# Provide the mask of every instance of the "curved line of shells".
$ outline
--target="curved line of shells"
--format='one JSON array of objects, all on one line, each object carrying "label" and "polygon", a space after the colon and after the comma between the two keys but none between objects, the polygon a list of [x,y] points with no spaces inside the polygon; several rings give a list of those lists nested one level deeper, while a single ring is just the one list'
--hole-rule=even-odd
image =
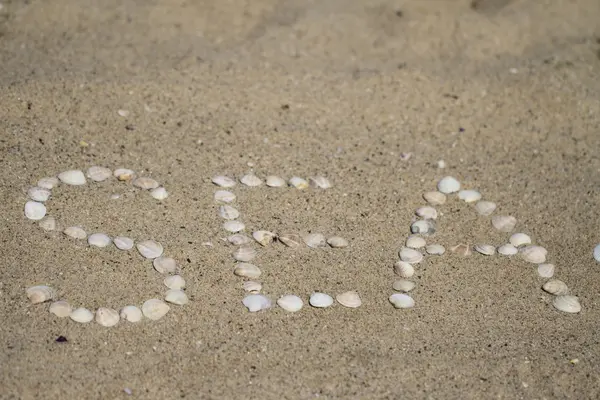
[{"label": "curved line of shells", "polygon": [[[397,308],[412,308],[415,304],[414,300],[409,294],[417,285],[409,279],[414,275],[416,265],[424,259],[423,248],[426,254],[440,256],[445,253],[445,248],[437,244],[427,244],[425,237],[433,235],[436,231],[436,220],[439,214],[434,206],[440,206],[446,203],[447,195],[456,193],[459,199],[468,203],[472,203],[477,213],[483,216],[489,216],[493,214],[497,207],[494,202],[482,200],[482,195],[476,190],[461,190],[461,184],[455,177],[447,176],[440,180],[437,185],[437,190],[424,193],[423,198],[430,205],[417,208],[415,214],[419,219],[412,223],[410,229],[412,234],[406,239],[405,246],[398,251],[400,259],[394,265],[394,272],[402,278],[393,283],[393,289],[399,292],[391,295],[388,300]],[[483,243],[473,245],[461,243],[449,248],[452,252],[462,256],[469,256],[473,252],[485,256],[491,256],[498,254],[508,257],[518,255],[526,262],[537,264],[537,271],[540,278],[549,279],[541,286],[544,291],[555,296],[552,304],[557,310],[568,313],[577,313],[581,311],[581,306],[577,297],[570,294],[569,288],[563,281],[553,278],[555,270],[554,264],[546,263],[547,249],[533,244],[530,236],[524,233],[514,233],[509,237],[508,242],[497,247],[491,244]],[[516,217],[505,215],[493,215],[491,219],[491,225],[499,231],[508,233],[513,232],[517,224]]]},{"label": "curved line of shells", "polygon": [[[252,232],[252,238],[242,233],[245,229],[245,224],[239,220],[241,213],[231,205],[236,199],[236,195],[228,190],[221,189],[214,192],[214,201],[219,204],[218,213],[224,220],[223,229],[231,234],[226,240],[236,247],[232,255],[236,263],[232,273],[246,280],[242,284],[243,289],[248,293],[242,300],[243,305],[251,312],[255,312],[271,308],[274,304],[270,298],[260,293],[264,286],[256,280],[263,274],[259,267],[251,263],[257,256],[259,252],[251,245],[256,241],[262,248],[274,242],[279,242],[292,249],[305,245],[311,248],[343,248],[349,245],[347,240],[339,236],[334,236],[327,238],[322,233],[312,233],[302,236],[292,233],[277,234],[271,231],[259,230]],[[264,185],[273,188],[291,187],[302,190],[312,187],[316,189],[327,189],[331,187],[330,181],[323,176],[312,177],[307,180],[300,177],[293,177],[287,180],[277,176],[267,176],[264,180],[253,174],[246,174],[239,179],[240,183],[249,187],[259,187]],[[301,297],[291,294],[287,294],[277,299],[276,304],[285,310],[291,312],[297,312],[305,305]],[[357,291],[347,291],[336,296],[336,300],[342,305],[351,308],[356,308],[362,306],[362,301]],[[309,298],[309,304],[316,308],[326,308],[334,304],[333,296],[320,292],[313,292]],[[220,175],[212,178],[213,183],[222,188],[231,188],[237,185],[237,181],[230,177]]]},{"label": "curved line of shells", "polygon": [[[175,259],[163,255],[164,251],[162,244],[152,240],[145,240],[135,243],[133,239],[123,236],[111,238],[103,233],[93,233],[89,235],[84,229],[78,226],[69,226],[62,231],[66,236],[76,240],[86,240],[90,246],[105,248],[113,244],[120,250],[129,251],[135,246],[139,253],[146,259],[152,260],[154,269],[161,274],[170,274],[162,281],[168,289],[164,300],[155,298],[145,301],[140,308],[134,305],[126,305],[118,311],[112,308],[102,307],[93,312],[84,307],[74,307],[65,300],[56,300],[56,291],[47,285],[32,286],[26,289],[26,294],[33,305],[53,301],[48,310],[53,314],[62,318],[68,317],[74,321],[81,323],[88,323],[95,319],[101,325],[109,327],[114,326],[122,319],[131,322],[140,322],[144,316],[151,320],[159,320],[171,310],[167,303],[182,305],[187,303],[188,299],[184,291],[185,281],[182,276],[176,273],[178,269]],[[146,177],[136,177],[133,170],[121,168],[114,171],[104,167],[92,166],[85,173],[80,170],[71,170],[62,172],[55,177],[47,177],[40,179],[35,187],[31,187],[28,191],[29,200],[25,204],[25,216],[29,219],[36,221],[42,229],[48,231],[57,230],[57,221],[51,216],[47,216],[46,202],[50,199],[52,189],[61,183],[77,186],[86,185],[88,179],[93,182],[103,182],[113,177],[122,182],[132,182],[133,186],[145,190],[149,190],[152,197],[158,200],[167,199],[168,193],[156,180]]]}]

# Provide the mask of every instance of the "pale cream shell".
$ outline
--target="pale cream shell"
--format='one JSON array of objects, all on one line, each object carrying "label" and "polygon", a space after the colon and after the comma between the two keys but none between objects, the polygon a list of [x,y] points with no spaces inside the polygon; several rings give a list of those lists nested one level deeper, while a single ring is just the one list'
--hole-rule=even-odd
[{"label": "pale cream shell", "polygon": [[104,181],[109,178],[112,174],[112,171],[108,168],[97,166],[93,166],[88,169],[86,174],[88,178],[89,178],[93,181],[98,182]]},{"label": "pale cream shell", "polygon": [[516,233],[512,235],[511,235],[509,239],[509,241],[513,246],[518,247],[525,245],[528,245],[532,243],[530,236],[524,233]]},{"label": "pale cream shell", "polygon": [[302,308],[304,304],[301,298],[295,295],[284,295],[277,300],[277,304],[283,309],[289,312],[297,312]]},{"label": "pale cream shell", "polygon": [[477,244],[474,246],[474,250],[483,255],[490,256],[495,254],[496,253],[496,249],[493,245],[483,244]]},{"label": "pale cream shell", "polygon": [[405,292],[407,293],[411,291],[415,288],[416,284],[414,282],[407,280],[401,279],[403,280],[396,280],[393,284],[393,289],[400,292]]},{"label": "pale cream shell", "polygon": [[576,296],[566,295],[562,295],[556,297],[553,302],[553,306],[560,311],[568,313],[579,313],[581,310],[581,306],[579,301]]},{"label": "pale cream shell", "polygon": [[183,277],[179,275],[173,275],[166,277],[163,281],[164,285],[170,289],[182,289],[184,288],[186,283]]},{"label": "pale cream shell", "polygon": [[93,233],[95,234],[91,234],[88,238],[88,244],[91,246],[102,248],[109,246],[112,242],[112,241],[109,236],[103,233]]},{"label": "pale cream shell", "polygon": [[548,293],[555,295],[566,295],[570,292],[566,284],[562,281],[555,279],[554,279],[547,281],[542,287],[542,289]]},{"label": "pale cream shell", "polygon": [[421,262],[424,258],[422,253],[420,251],[406,247],[403,247],[399,252],[400,259],[405,262],[412,264],[415,264]]},{"label": "pale cream shell", "polygon": [[214,196],[214,200],[218,202],[226,203],[230,203],[236,200],[236,195],[229,191],[225,190],[219,190],[215,192]]},{"label": "pale cream shell", "polygon": [[475,190],[460,190],[458,194],[459,199],[460,199],[468,203],[479,201],[482,197],[481,193]]},{"label": "pale cream shell", "polygon": [[263,295],[257,294],[251,294],[247,296],[242,300],[243,305],[247,308],[249,312],[256,312],[270,308],[273,305],[270,299]]},{"label": "pale cream shell", "polygon": [[150,193],[151,197],[155,199],[160,201],[165,199],[170,195],[164,187],[158,187],[156,188],[151,190]]},{"label": "pale cream shell", "polygon": [[303,239],[307,246],[313,248],[326,247],[327,243],[325,238],[323,234],[317,233],[313,233],[305,235]]},{"label": "pale cream shell", "polygon": [[342,305],[349,308],[357,308],[362,305],[362,301],[357,291],[347,291],[336,296],[336,300]]},{"label": "pale cream shell", "polygon": [[28,195],[31,200],[39,202],[44,202],[48,200],[50,198],[51,194],[50,190],[38,187],[33,187],[28,190]]},{"label": "pale cream shell", "polygon": [[404,278],[409,278],[413,276],[415,271],[413,266],[407,262],[406,262],[399,260],[394,265],[394,272],[398,275]]},{"label": "pale cream shell", "polygon": [[435,220],[427,219],[425,220],[421,220],[414,222],[411,226],[411,233],[416,234],[420,234],[428,236],[433,235],[436,231],[436,225],[434,221]]},{"label": "pale cream shell", "polygon": [[234,269],[234,274],[238,276],[247,278],[254,279],[258,278],[261,274],[260,268],[253,264],[242,262],[243,263],[238,263]]},{"label": "pale cream shell", "polygon": [[149,299],[143,303],[142,307],[142,311],[145,317],[151,320],[155,321],[160,319],[166,315],[169,312],[170,308],[164,301],[157,299]]},{"label": "pale cream shell", "polygon": [[314,177],[310,177],[309,179],[309,183],[311,187],[322,189],[327,189],[332,187],[332,185],[328,179],[322,176],[316,176]]},{"label": "pale cream shell", "polygon": [[137,243],[136,247],[139,253],[144,257],[148,259],[154,259],[161,256],[164,250],[162,245],[158,242],[151,240],[145,240]]},{"label": "pale cream shell", "polygon": [[147,177],[139,177],[133,181],[133,185],[141,189],[147,190],[156,189],[159,185],[159,183],[155,180],[151,178]]},{"label": "pale cream shell", "polygon": [[71,226],[64,229],[63,233],[68,236],[75,239],[82,240],[87,238],[87,233],[80,227],[75,226]]},{"label": "pale cream shell", "polygon": [[57,225],[55,218],[49,216],[39,221],[39,226],[43,229],[47,231],[51,231],[56,229]]},{"label": "pale cream shell", "polygon": [[464,256],[468,256],[471,255],[471,250],[469,245],[461,243],[457,245],[450,248],[452,252],[464,257]]},{"label": "pale cream shell", "polygon": [[120,318],[129,322],[135,323],[141,321],[143,316],[143,314],[141,310],[137,306],[130,305],[123,307],[120,311]]},{"label": "pale cream shell", "polygon": [[94,314],[89,310],[85,308],[77,308],[71,312],[70,317],[73,321],[81,323],[87,323],[91,322],[94,318]]},{"label": "pale cream shell", "polygon": [[135,173],[133,170],[124,168],[117,168],[113,173],[114,176],[120,181],[128,181],[130,180],[134,177]]},{"label": "pale cream shell", "polygon": [[488,201],[479,201],[475,206],[476,211],[481,215],[484,216],[488,216],[490,215],[496,210],[497,206],[495,203]]},{"label": "pale cream shell", "polygon": [[414,307],[415,303],[413,298],[406,294],[402,293],[395,293],[395,294],[390,295],[389,300],[393,305],[396,309],[410,308]]},{"label": "pale cream shell", "polygon": [[253,293],[258,293],[260,292],[262,288],[262,284],[258,282],[254,281],[247,281],[243,282],[242,287],[246,292]]},{"label": "pale cream shell", "polygon": [[424,200],[431,205],[435,206],[436,205],[441,205],[445,204],[447,199],[446,195],[440,192],[436,191],[428,191],[430,192],[425,192],[423,195]]},{"label": "pale cream shell", "polygon": [[297,189],[301,189],[300,190],[308,188],[309,184],[308,183],[305,179],[298,177],[292,177],[288,182],[289,184]]},{"label": "pale cream shell", "polygon": [[83,172],[79,170],[70,170],[62,172],[58,175],[58,179],[62,182],[69,185],[82,185],[86,184],[86,180],[85,176]]},{"label": "pale cream shell", "polygon": [[236,249],[233,253],[233,257],[235,260],[245,262],[253,260],[257,255],[258,254],[256,250],[250,246],[240,246],[240,247]]},{"label": "pale cream shell", "polygon": [[334,301],[332,297],[327,294],[319,292],[315,292],[313,293],[312,293],[309,300],[309,304],[314,307],[319,308],[324,308],[328,307],[332,305]]},{"label": "pale cream shell", "polygon": [[502,215],[499,215],[492,217],[491,222],[494,227],[498,230],[502,232],[511,232],[515,228],[517,221],[515,217]]},{"label": "pale cream shell", "polygon": [[25,215],[28,219],[35,220],[41,220],[46,214],[46,209],[45,205],[39,202],[33,201],[27,201],[25,205],[24,210]]},{"label": "pale cream shell", "polygon": [[132,249],[134,245],[134,241],[131,238],[119,236],[113,239],[113,241],[115,245],[118,249],[126,251]]},{"label": "pale cream shell", "polygon": [[346,239],[339,236],[334,236],[327,239],[327,243],[333,248],[344,248],[349,246],[349,242]]},{"label": "pale cream shell", "polygon": [[37,182],[37,186],[41,188],[50,190],[57,186],[59,182],[58,178],[54,177],[44,177],[46,178],[42,178]]},{"label": "pale cream shell", "polygon": [[450,176],[446,176],[439,181],[437,187],[439,192],[446,194],[454,193],[459,191],[461,187],[460,182],[455,178]]},{"label": "pale cream shell", "polygon": [[223,218],[227,220],[233,220],[237,219],[240,215],[240,212],[235,208],[229,205],[223,205],[219,207],[219,215]]},{"label": "pale cream shell", "polygon": [[286,186],[286,182],[283,178],[276,176],[267,176],[266,181],[266,185],[270,187],[284,187]]},{"label": "pale cream shell", "polygon": [[171,289],[166,292],[165,297],[165,301],[166,301],[173,304],[179,305],[183,305],[188,304],[189,300],[187,296],[183,290],[179,289]]},{"label": "pale cream shell", "polygon": [[426,247],[426,252],[431,255],[443,255],[445,252],[446,251],[444,246],[437,244],[432,244],[427,246]]},{"label": "pale cream shell", "polygon": [[518,249],[513,245],[509,243],[508,243],[501,246],[497,248],[498,253],[505,256],[509,256],[514,255],[518,253]]},{"label": "pale cream shell", "polygon": [[216,176],[212,178],[212,182],[217,185],[221,187],[228,188],[232,187],[236,185],[236,181],[233,179],[229,177],[219,175],[221,176]]},{"label": "pale cream shell", "polygon": [[249,187],[256,187],[262,185],[263,181],[255,175],[253,174],[247,174],[240,178],[240,182],[245,185]]},{"label": "pale cream shell", "polygon": [[544,263],[546,264],[542,264],[538,265],[537,272],[538,270],[538,275],[543,278],[552,278],[554,274],[555,270],[555,266],[554,265],[549,263]]},{"label": "pale cream shell", "polygon": [[434,208],[430,206],[426,206],[422,207],[419,207],[415,212],[416,215],[425,219],[437,219],[438,215],[437,210]]},{"label": "pale cream shell", "polygon": [[116,310],[104,307],[100,307],[96,312],[95,320],[99,324],[106,327],[110,327],[114,326],[119,323],[120,318],[119,314]]},{"label": "pale cream shell", "polygon": [[232,221],[227,221],[223,224],[223,228],[227,231],[232,233],[236,233],[241,231],[245,229],[245,225],[240,221],[234,220],[230,220]]},{"label": "pale cream shell", "polygon": [[282,243],[288,247],[292,248],[296,248],[300,246],[302,242],[302,238],[299,235],[295,234],[282,234],[278,236],[278,240]]},{"label": "pale cream shell", "polygon": [[546,249],[540,246],[531,245],[520,249],[520,255],[525,261],[538,264],[546,261],[546,257],[547,251]]},{"label": "pale cream shell", "polygon": [[252,237],[260,244],[263,246],[267,246],[268,244],[272,243],[275,238],[276,238],[276,234],[272,232],[264,230],[260,230],[252,233]]},{"label": "pale cream shell", "polygon": [[156,271],[162,274],[173,273],[177,271],[177,265],[176,260],[170,257],[161,256],[153,259],[153,266]]},{"label": "pale cream shell", "polygon": [[247,236],[242,234],[236,234],[229,236],[227,239],[230,243],[237,246],[251,243],[252,240]]},{"label": "pale cream shell", "polygon": [[73,310],[71,306],[68,302],[62,300],[54,302],[50,306],[49,311],[53,314],[61,318],[69,317],[71,314]]},{"label": "pale cream shell", "polygon": [[42,285],[30,287],[26,289],[26,294],[28,298],[32,304],[37,304],[45,302],[53,299],[55,294],[53,289],[48,286]]},{"label": "pale cream shell", "polygon": [[414,235],[410,235],[407,239],[404,246],[415,249],[419,249],[425,247],[426,245],[426,241],[424,238]]}]

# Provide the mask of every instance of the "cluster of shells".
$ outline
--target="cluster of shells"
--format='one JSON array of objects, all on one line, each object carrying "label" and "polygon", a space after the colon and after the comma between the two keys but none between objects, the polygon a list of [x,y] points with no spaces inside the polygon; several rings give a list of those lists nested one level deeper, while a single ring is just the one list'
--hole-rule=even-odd
[{"label": "cluster of shells", "polygon": [[[242,289],[248,294],[242,300],[243,305],[251,312],[269,309],[273,306],[272,300],[267,296],[261,293],[263,286],[259,279],[262,274],[261,268],[252,263],[259,253],[255,246],[261,248],[278,242],[291,249],[306,245],[310,248],[343,248],[350,245],[345,238],[338,236],[327,237],[320,233],[312,233],[305,235],[301,235],[294,233],[277,233],[267,230],[254,230],[249,237],[243,233],[246,228],[244,223],[240,219],[241,213],[232,205],[238,197],[230,191],[237,185],[237,181],[230,177],[220,175],[212,178],[212,182],[221,188],[214,193],[214,199],[218,206],[218,213],[225,221],[222,228],[231,235],[225,239],[232,245],[236,247],[232,254],[236,263],[233,269],[233,274],[243,279]],[[300,177],[293,177],[287,180],[277,176],[267,176],[264,180],[253,174],[248,174],[241,177],[239,181],[243,186],[254,187],[266,186],[273,188],[292,187],[299,190],[303,190],[312,187],[316,189],[329,189],[332,185],[327,178],[320,176],[312,177],[307,180]],[[293,294],[286,294],[277,299],[276,304],[283,309],[290,312],[297,312],[305,305],[301,297]],[[343,306],[351,308],[358,308],[363,304],[358,292],[352,290],[337,295],[335,299]],[[320,292],[313,292],[308,299],[309,304],[316,308],[325,308],[334,304],[334,298],[328,294]]]},{"label": "cluster of shells", "polygon": [[[147,300],[139,307],[132,305],[127,305],[118,310],[106,307],[100,307],[94,312],[84,307],[75,307],[64,300],[58,300],[55,290],[45,285],[30,286],[25,292],[32,304],[38,304],[52,301],[48,310],[53,314],[62,318],[68,317],[74,321],[81,323],[88,323],[95,319],[101,325],[109,327],[117,324],[121,319],[131,322],[140,322],[144,316],[151,320],[159,320],[171,310],[169,304],[183,305],[189,301],[184,291],[185,281],[179,273],[176,261],[172,258],[165,256],[163,246],[154,240],[144,240],[136,242],[131,238],[124,236],[109,237],[106,233],[89,233],[79,226],[68,226],[62,231],[66,237],[76,240],[86,240],[91,247],[106,248],[112,244],[119,250],[128,251],[135,247],[142,257],[152,261],[154,269],[161,274],[166,275],[163,281],[167,289],[164,300],[155,298]],[[104,182],[112,177],[123,183],[131,182],[137,188],[150,191],[150,195],[157,200],[165,200],[169,193],[154,179],[147,177],[136,177],[133,170],[121,168],[113,171],[104,167],[93,166],[86,171],[72,170],[62,172],[55,177],[47,177],[40,179],[35,187],[31,187],[28,191],[29,200],[25,204],[24,213],[28,219],[36,221],[41,228],[47,231],[57,230],[58,222],[48,212],[46,205],[50,199],[54,188],[60,184],[79,186],[86,185],[90,181],[96,183]],[[113,195],[115,199],[119,196]]]},{"label": "cluster of shells", "polygon": [[577,313],[581,311],[581,306],[577,297],[572,295],[566,283],[557,279],[553,279],[555,271],[555,265],[547,262],[548,251],[541,246],[533,244],[530,236],[524,233],[512,233],[518,225],[515,217],[507,215],[493,215],[496,210],[497,206],[494,202],[483,200],[481,193],[476,190],[461,190],[461,183],[453,177],[447,176],[440,180],[437,185],[437,191],[430,191],[423,194],[424,199],[429,205],[416,208],[416,214],[419,219],[412,223],[410,229],[411,234],[406,240],[405,245],[399,251],[400,260],[395,263],[393,271],[403,279],[393,282],[393,289],[398,291],[389,297],[389,301],[397,308],[410,308],[415,306],[414,299],[408,294],[417,286],[411,279],[414,274],[416,265],[424,259],[425,255],[440,256],[444,254],[446,250],[441,244],[427,244],[426,238],[435,234],[438,215],[437,207],[446,204],[448,194],[457,194],[458,198],[464,202],[474,204],[475,211],[482,216],[491,216],[491,226],[500,232],[511,233],[506,242],[498,246],[487,243],[480,243],[473,246],[467,243],[461,243],[451,246],[449,250],[462,256],[468,256],[475,253],[485,256],[493,256],[497,254],[508,257],[517,256],[526,262],[537,265],[537,272],[540,277],[548,280],[541,286],[544,291],[554,296],[553,305],[557,310],[569,313]]}]

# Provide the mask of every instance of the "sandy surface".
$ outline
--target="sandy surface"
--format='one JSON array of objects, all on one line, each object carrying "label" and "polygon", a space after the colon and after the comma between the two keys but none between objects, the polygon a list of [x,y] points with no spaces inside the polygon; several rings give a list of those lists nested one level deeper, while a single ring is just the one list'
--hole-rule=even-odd
[{"label": "sandy surface", "polygon": [[[0,399],[99,399],[309,399],[483,399],[594,399],[600,397],[599,266],[590,255],[600,239],[600,23],[600,3],[595,0],[481,0],[472,8],[469,1],[266,1],[145,1],[4,1],[0,14],[0,194],[2,202],[0,290]],[[417,267],[416,308],[396,311],[387,301],[395,277],[391,268],[422,194],[448,173],[500,204],[499,212],[517,216],[520,230],[548,249],[557,272],[584,304],[580,315],[566,315],[553,309],[533,266],[499,257],[432,257]],[[25,299],[25,287],[47,283],[75,305],[117,307],[162,294],[161,278],[135,253],[93,249],[42,229],[22,216],[27,189],[41,177],[91,165],[126,166],[164,182],[172,196],[160,203],[130,187],[111,182],[85,188],[59,187],[47,205],[62,227],[78,223],[90,230],[159,240],[182,267],[192,302],[157,322],[123,323],[112,329],[60,319],[48,314],[48,304],[33,306]],[[333,294],[356,288],[365,300],[360,309],[305,309],[293,315],[279,308],[252,315],[241,306],[240,280],[231,274],[231,256],[212,199],[211,175],[218,173],[240,176],[252,169],[259,175],[326,174],[336,186],[325,192],[236,188],[247,228],[339,234],[351,240],[351,247],[340,251],[286,250],[273,245],[259,255],[267,295],[275,298],[289,292],[306,296],[315,289]],[[436,241],[448,246],[464,241],[501,243],[507,238],[465,204],[452,199],[445,207]],[[126,119],[116,114],[119,108],[132,112]],[[447,162],[446,170],[436,168],[439,158]],[[413,153],[409,161],[401,161],[400,153]],[[109,200],[111,193],[122,193],[121,200]],[[69,342],[54,342],[62,334]]]}]

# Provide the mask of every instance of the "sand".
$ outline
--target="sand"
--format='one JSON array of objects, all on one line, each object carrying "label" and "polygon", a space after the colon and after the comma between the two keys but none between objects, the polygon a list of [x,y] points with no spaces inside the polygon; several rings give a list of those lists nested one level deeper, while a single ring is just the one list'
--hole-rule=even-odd
[{"label": "sand", "polygon": [[[595,0],[552,1],[528,0],[432,1],[165,1],[4,1],[0,14],[0,179],[2,204],[0,290],[0,399],[176,399],[459,399],[595,399],[600,397],[599,309],[600,267],[591,254],[600,237],[600,39],[600,4]],[[520,229],[549,250],[549,259],[584,307],[578,316],[554,311],[533,266],[501,257],[437,257],[418,266],[414,310],[395,310],[387,301],[395,277],[391,269],[423,191],[430,190],[443,175],[453,175],[500,205],[499,212],[517,216]],[[162,294],[161,278],[134,253],[94,249],[39,228],[22,215],[27,189],[42,177],[93,165],[131,168],[161,181],[172,195],[160,204],[146,194],[113,182],[82,188],[60,186],[48,208],[62,226],[79,223],[90,231],[158,239],[181,266],[191,304],[175,308],[160,322],[122,323],[112,329],[60,319],[48,314],[48,304],[31,306],[25,297],[25,287],[46,283],[75,305],[117,307]],[[265,293],[274,298],[287,293],[360,291],[365,305],[355,310],[339,306],[290,314],[278,309],[250,315],[241,305],[241,281],[232,274],[231,256],[213,203],[210,177],[216,173],[240,176],[253,169],[258,175],[328,175],[335,187],[326,191],[239,189],[240,207],[249,229],[322,232],[346,237],[352,246],[334,251],[266,249],[256,261],[264,270]],[[434,240],[448,246],[462,241],[502,243],[505,238],[462,202],[450,201]],[[131,111],[128,117],[119,116],[118,109]],[[437,169],[440,158],[448,167]]]}]

